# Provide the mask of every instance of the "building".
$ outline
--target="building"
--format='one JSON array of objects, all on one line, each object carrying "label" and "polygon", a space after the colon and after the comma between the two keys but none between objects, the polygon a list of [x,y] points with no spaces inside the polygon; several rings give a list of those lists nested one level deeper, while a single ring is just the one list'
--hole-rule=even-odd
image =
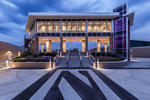
[{"label": "building", "polygon": [[[41,12],[35,12],[29,13],[27,22],[25,32],[29,34],[29,38],[31,39],[30,44],[30,45],[32,52],[36,53],[40,52],[44,52],[44,45],[46,45],[46,52],[50,52],[52,51],[52,47],[51,46],[52,42],[60,42],[60,49],[62,52],[66,52],[66,42],[82,42],[82,52],[87,52],[88,50],[88,42],[96,42],[97,44],[97,52],[113,52],[121,55],[129,59],[129,50],[130,30],[130,26],[133,26],[134,12],[130,13],[129,13],[127,4],[124,4],[119,7],[115,8],[112,12],[108,12],[104,13],[100,12],[82,12],[78,13],[72,12]],[[39,50],[39,45],[41,45],[41,50]]]}]

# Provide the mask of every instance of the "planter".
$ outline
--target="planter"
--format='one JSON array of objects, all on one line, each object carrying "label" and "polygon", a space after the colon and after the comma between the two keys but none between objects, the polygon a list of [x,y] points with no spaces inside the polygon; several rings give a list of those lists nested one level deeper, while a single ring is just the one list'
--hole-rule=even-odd
[{"label": "planter", "polygon": [[[26,68],[29,69],[27,68],[31,69],[29,68],[38,69],[43,69],[51,67],[50,66],[50,62],[10,62],[9,65],[11,68]],[[53,64],[52,63],[52,65],[53,65]]]},{"label": "planter", "polygon": [[94,62],[93,66],[95,67],[102,68],[118,68],[122,66],[124,66],[128,64],[128,61],[126,60],[122,60],[124,61],[114,61],[102,62],[96,63],[98,62]]}]

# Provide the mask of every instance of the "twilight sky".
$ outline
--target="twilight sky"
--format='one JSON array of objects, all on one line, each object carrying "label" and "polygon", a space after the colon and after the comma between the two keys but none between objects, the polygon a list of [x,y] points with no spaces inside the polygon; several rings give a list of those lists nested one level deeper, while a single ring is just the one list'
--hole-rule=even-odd
[{"label": "twilight sky", "polygon": [[2,41],[10,43],[17,45],[23,46],[24,41],[24,37],[25,31],[24,33],[25,27],[25,25],[27,20],[28,12],[85,12],[92,11],[107,12],[105,11],[111,12],[113,8],[114,8],[126,2],[128,2],[130,11],[135,11],[135,16],[134,25],[131,29],[131,39],[134,40],[141,40],[150,41],[150,11],[149,13],[150,7],[150,0],[103,0],[0,0],[0,41]]}]

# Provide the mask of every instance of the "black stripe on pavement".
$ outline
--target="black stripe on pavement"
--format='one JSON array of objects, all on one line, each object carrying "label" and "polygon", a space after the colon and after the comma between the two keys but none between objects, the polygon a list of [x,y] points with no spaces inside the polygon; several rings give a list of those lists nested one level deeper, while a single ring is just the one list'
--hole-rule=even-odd
[{"label": "black stripe on pavement", "polygon": [[44,98],[44,100],[64,100],[64,99],[58,87],[58,83],[59,84],[62,77],[62,71],[60,74],[53,85],[52,86]]},{"label": "black stripe on pavement", "polygon": [[86,77],[87,77],[90,82],[92,86],[95,90],[97,92],[94,92],[98,95],[102,95],[100,96],[104,99],[102,100],[107,100],[105,96],[101,90],[99,88],[93,79],[89,74],[87,71],[79,71],[79,73],[80,73]]},{"label": "black stripe on pavement", "polygon": [[92,70],[97,74],[95,75],[99,75],[97,76],[105,82],[105,85],[106,83],[108,87],[112,89],[113,92],[117,95],[123,100],[138,100],[138,99],[126,90],[120,86],[116,83],[101,72],[97,70],[93,69]]},{"label": "black stripe on pavement", "polygon": [[[72,74],[68,71],[62,71],[57,80],[56,80],[57,82],[53,85],[48,93],[45,98],[45,100],[59,100],[54,98],[57,98],[55,97],[52,98],[52,94],[53,94],[52,92],[58,91],[57,88],[60,81],[63,76],[66,80],[77,93],[83,100],[107,100],[104,98],[105,97],[96,93],[98,91],[95,91],[95,89],[89,86],[85,83]],[[55,96],[57,96],[56,94]]]},{"label": "black stripe on pavement", "polygon": [[12,99],[13,100],[27,100],[33,96],[34,94],[35,93],[36,93],[39,88],[54,74],[52,73],[55,73],[57,69],[55,69],[51,71],[46,74],[39,79],[27,88],[24,90],[22,92]]}]

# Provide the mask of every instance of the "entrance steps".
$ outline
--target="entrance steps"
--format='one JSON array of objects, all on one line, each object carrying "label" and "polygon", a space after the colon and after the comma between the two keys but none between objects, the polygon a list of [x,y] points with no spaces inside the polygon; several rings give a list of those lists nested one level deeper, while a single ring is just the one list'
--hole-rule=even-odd
[{"label": "entrance steps", "polygon": [[59,59],[58,64],[55,65],[58,67],[92,67],[92,65],[88,56],[87,57],[85,53],[81,53],[81,57],[80,58],[79,52],[71,52],[69,53],[68,64],[67,63],[67,53],[62,55],[63,56],[59,57]]}]

